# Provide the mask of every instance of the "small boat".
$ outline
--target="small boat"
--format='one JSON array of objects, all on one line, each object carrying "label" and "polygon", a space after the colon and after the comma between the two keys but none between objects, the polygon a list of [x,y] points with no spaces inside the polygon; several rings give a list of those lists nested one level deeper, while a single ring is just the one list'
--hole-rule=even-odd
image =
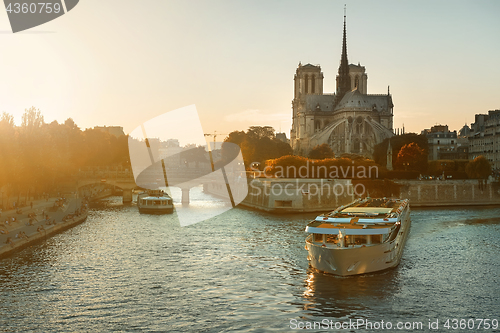
[{"label": "small boat", "polygon": [[140,213],[155,214],[168,214],[173,213],[173,209],[174,207],[172,198],[167,194],[163,191],[159,190],[149,190],[139,194],[137,200],[137,205]]},{"label": "small boat", "polygon": [[310,234],[306,239],[305,247],[308,252],[308,259],[312,268],[325,273],[343,276],[355,275],[379,271],[397,266],[400,262],[405,244],[409,234],[411,224],[409,200],[382,198],[366,198],[357,200],[345,206],[340,207],[330,213],[319,215],[307,225],[306,230]]}]

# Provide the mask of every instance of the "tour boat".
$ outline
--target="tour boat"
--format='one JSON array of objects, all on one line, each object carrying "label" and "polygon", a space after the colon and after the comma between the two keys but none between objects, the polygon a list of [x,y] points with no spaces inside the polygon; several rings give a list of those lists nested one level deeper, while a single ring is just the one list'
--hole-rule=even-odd
[{"label": "tour boat", "polygon": [[345,206],[341,206],[332,212],[320,215],[307,225],[306,230],[310,234],[306,239],[305,247],[308,252],[308,259],[312,267],[319,271],[342,276],[355,275],[379,271],[397,266],[400,262],[405,244],[409,234],[411,224],[409,200],[382,198],[375,199],[366,198],[357,200]]},{"label": "tour boat", "polygon": [[139,194],[137,200],[137,205],[140,213],[159,214],[164,214],[173,213],[173,201],[171,197],[163,191],[159,190],[149,190]]}]

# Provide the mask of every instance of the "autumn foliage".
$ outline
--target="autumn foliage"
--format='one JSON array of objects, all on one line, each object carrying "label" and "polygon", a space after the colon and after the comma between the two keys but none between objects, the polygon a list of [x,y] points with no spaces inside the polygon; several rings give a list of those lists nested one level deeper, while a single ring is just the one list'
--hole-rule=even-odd
[{"label": "autumn foliage", "polygon": [[334,153],[330,146],[328,144],[324,143],[325,144],[318,145],[313,148],[307,156],[311,159],[318,159],[335,158]]},{"label": "autumn foliage", "polygon": [[473,160],[474,161],[469,162],[466,168],[466,172],[469,178],[478,179],[486,179],[491,175],[491,171],[492,171],[490,162],[483,156],[482,155],[477,157]]},{"label": "autumn foliage", "polygon": [[413,142],[404,145],[399,152],[396,159],[395,168],[401,170],[416,171],[420,171],[424,172],[427,168],[427,157],[425,151],[419,147],[417,143]]},{"label": "autumn foliage", "polygon": [[300,156],[287,155],[279,158],[266,161],[266,176],[282,178],[346,178],[355,179],[378,178],[378,167],[373,160],[360,157],[355,160],[347,158],[339,158],[311,159]]},{"label": "autumn foliage", "polygon": [[60,124],[55,121],[48,124],[44,122],[44,118],[40,111],[33,107],[24,111],[21,125],[16,127],[12,115],[5,113],[0,117],[0,188],[10,195],[18,195],[22,193],[39,194],[53,189],[58,183],[72,178],[83,166],[129,166],[128,141],[127,136],[116,137],[96,129],[87,129],[82,131],[71,118]]},{"label": "autumn foliage", "polygon": [[[227,142],[237,144],[241,149],[242,154],[246,167],[249,168],[252,163],[258,163],[262,166],[264,165],[266,160],[292,154],[292,150],[289,144],[282,141],[276,138],[275,131],[271,126],[252,126],[246,132],[242,131],[235,131],[230,133],[224,142]],[[224,155],[225,148],[224,143],[222,149]]]}]

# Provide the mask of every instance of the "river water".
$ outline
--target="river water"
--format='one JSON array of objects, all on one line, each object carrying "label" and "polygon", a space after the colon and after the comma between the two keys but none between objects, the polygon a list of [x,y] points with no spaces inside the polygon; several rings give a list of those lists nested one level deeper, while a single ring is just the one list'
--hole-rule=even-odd
[{"label": "river water", "polygon": [[[304,246],[306,224],[315,214],[275,215],[237,208],[209,220],[186,227],[180,227],[175,215],[157,216],[139,214],[135,205],[121,205],[121,198],[113,197],[94,205],[86,222],[10,258],[0,261],[0,331],[73,332],[91,331],[164,332],[247,332],[288,331],[326,319],[339,324],[357,320],[370,321],[372,325],[421,322],[424,331],[428,331],[429,320],[437,323],[440,331],[453,331],[451,320],[449,330],[444,327],[447,319],[464,319],[477,327],[481,319],[500,320],[500,208],[413,209],[411,232],[400,264],[397,268],[380,273],[344,278],[324,275],[310,271]],[[201,205],[210,198],[195,188],[191,196],[193,205]],[[368,326],[352,327],[340,331],[362,331]]]}]

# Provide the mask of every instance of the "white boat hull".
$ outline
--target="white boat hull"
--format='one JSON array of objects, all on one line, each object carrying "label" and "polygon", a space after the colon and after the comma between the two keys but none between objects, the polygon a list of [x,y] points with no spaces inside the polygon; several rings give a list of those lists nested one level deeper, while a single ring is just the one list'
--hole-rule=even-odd
[{"label": "white boat hull", "polygon": [[335,275],[346,276],[362,274],[384,270],[397,266],[400,262],[405,244],[409,234],[411,223],[409,208],[402,220],[401,227],[396,237],[391,241],[382,244],[359,247],[349,247],[345,248],[336,246],[324,247],[306,240],[306,247],[311,267],[319,271]]},{"label": "white boat hull", "polygon": [[137,206],[141,214],[172,214],[174,210],[174,206],[171,197],[162,191],[158,190],[153,191],[153,193],[144,192],[139,194],[137,200]]},{"label": "white boat hull", "polygon": [[139,212],[142,214],[169,214],[173,213],[173,206],[169,207],[155,207],[153,208],[139,207]]}]

